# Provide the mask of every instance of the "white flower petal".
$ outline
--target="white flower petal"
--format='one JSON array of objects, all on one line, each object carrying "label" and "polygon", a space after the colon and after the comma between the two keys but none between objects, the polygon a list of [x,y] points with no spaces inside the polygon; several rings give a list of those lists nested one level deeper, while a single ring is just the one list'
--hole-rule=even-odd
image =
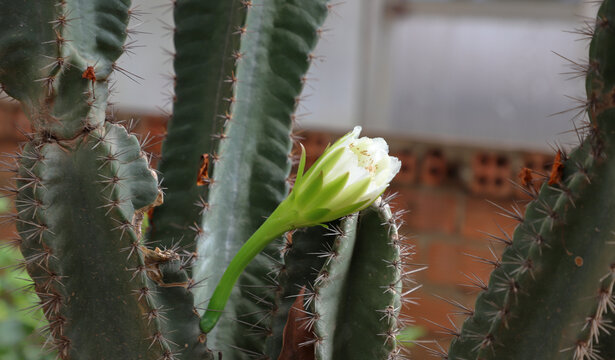
[{"label": "white flower petal", "polygon": [[[341,191],[325,201],[321,204],[313,204],[321,208],[330,209],[332,214],[336,214],[343,209],[347,209],[354,204],[358,206],[364,202],[371,203],[388,187],[393,178],[399,171],[401,167],[401,161],[395,157],[389,156],[389,147],[384,139],[363,137],[359,138],[361,127],[357,126],[352,131],[341,138],[332,145],[318,161],[316,171],[310,171],[306,177],[310,178],[318,175],[323,169],[327,169],[323,179],[325,187],[329,183],[348,173],[347,183]],[[368,184],[366,190],[355,199],[348,201],[350,189],[358,190],[356,185],[367,180]],[[330,156],[334,152],[339,151],[340,147],[343,148],[341,156],[335,158]],[[299,209],[298,213],[306,213],[312,209]],[[320,221],[324,222],[334,220],[326,218]],[[301,183],[310,183],[304,178]],[[360,210],[357,206],[352,212]]]}]

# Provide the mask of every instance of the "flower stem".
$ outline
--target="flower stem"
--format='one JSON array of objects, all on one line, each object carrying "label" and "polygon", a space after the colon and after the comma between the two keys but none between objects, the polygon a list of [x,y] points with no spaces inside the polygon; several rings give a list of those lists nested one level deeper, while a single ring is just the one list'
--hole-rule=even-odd
[{"label": "flower stem", "polygon": [[283,202],[246,242],[240,249],[231,261],[220,280],[210,300],[205,313],[202,317],[200,323],[201,330],[205,333],[209,333],[214,328],[222,314],[228,300],[230,296],[235,283],[245,268],[252,260],[257,255],[274,239],[280,236],[286,232],[292,230],[293,226],[289,220],[288,212],[284,210]]}]

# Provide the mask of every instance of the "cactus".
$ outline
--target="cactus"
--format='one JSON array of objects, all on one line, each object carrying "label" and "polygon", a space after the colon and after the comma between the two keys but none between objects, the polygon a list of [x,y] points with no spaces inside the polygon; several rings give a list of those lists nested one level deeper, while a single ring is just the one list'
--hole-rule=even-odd
[{"label": "cactus", "polygon": [[613,83],[615,67],[611,57],[615,39],[615,5],[612,0],[605,0],[599,11],[589,52],[589,65],[586,70],[587,110],[589,118],[583,142],[567,155],[559,150],[548,180],[536,194],[529,186],[527,190],[535,199],[528,204],[524,216],[519,210],[507,214],[520,220],[511,240],[503,239],[506,249],[491,276],[488,285],[477,298],[474,310],[462,310],[469,313],[460,332],[453,330],[455,336],[447,354],[440,354],[447,359],[614,359],[612,324],[615,309],[612,294],[615,281],[613,244],[614,228],[610,214],[615,204],[611,194],[615,171],[615,145],[613,141]]},{"label": "cactus", "polygon": [[[387,359],[396,356],[400,352],[395,336],[399,328],[399,312],[401,307],[402,275],[399,238],[389,206],[383,204],[381,208],[371,208],[360,213],[359,219],[351,217],[345,220],[340,229],[340,234],[333,244],[324,267],[320,271],[315,282],[314,312],[318,315],[314,325],[316,338],[316,359],[362,358]],[[386,265],[383,270],[382,263]]]},{"label": "cactus", "polygon": [[[217,1],[179,0],[174,2],[176,54],[174,58],[176,77],[174,109],[159,168],[164,183],[160,184],[137,138],[107,112],[110,74],[122,70],[114,63],[126,48],[127,25],[132,13],[129,0],[42,0],[34,4],[0,0],[0,6],[12,16],[0,16],[0,83],[7,94],[20,101],[35,130],[14,160],[16,220],[25,267],[46,319],[47,342],[61,359],[214,359],[215,352],[227,359],[270,358],[336,359],[348,352],[357,357],[369,352],[374,359],[390,359],[401,354],[395,335],[403,323],[400,318],[405,253],[395,217],[385,201],[324,227],[302,229],[267,247],[242,275],[218,326],[207,335],[199,328],[200,312],[232,256],[289,192],[290,182],[293,115],[322,25],[330,6],[326,0],[266,0],[256,6],[249,1]],[[151,215],[150,229],[144,235],[140,226],[147,213]],[[364,300],[347,307],[348,301],[358,297]]]},{"label": "cactus", "polygon": [[[21,248],[29,274],[34,280],[34,287],[47,320],[50,339],[61,358],[95,358],[103,352],[113,359],[123,357],[156,359],[170,352],[169,345],[160,334],[160,322],[156,315],[157,304],[151,293],[134,294],[148,287],[149,280],[141,251],[131,251],[139,246],[139,228],[143,213],[159,199],[158,183],[141,151],[137,140],[120,127],[107,121],[105,115],[108,86],[106,80],[115,66],[114,61],[121,54],[128,20],[128,4],[122,1],[82,3],[43,1],[37,6],[20,6],[13,2],[1,2],[14,16],[4,17],[0,26],[5,29],[19,29],[14,32],[4,31],[0,43],[2,58],[0,74],[5,91],[22,102],[35,130],[17,163],[16,176],[17,227],[21,235]],[[116,326],[115,336],[100,336]],[[66,22],[68,15],[74,16],[69,26]],[[128,257],[120,249],[129,249]]]}]

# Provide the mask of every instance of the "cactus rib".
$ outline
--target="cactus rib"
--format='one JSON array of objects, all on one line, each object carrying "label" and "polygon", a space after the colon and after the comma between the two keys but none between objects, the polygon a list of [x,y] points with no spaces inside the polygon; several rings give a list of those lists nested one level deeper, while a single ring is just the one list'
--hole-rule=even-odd
[{"label": "cactus rib", "polygon": [[162,334],[166,334],[177,359],[189,360],[193,359],[204,360],[208,359],[213,360],[213,355],[205,345],[206,336],[201,331],[199,325],[200,318],[194,304],[192,290],[196,285],[193,280],[189,278],[185,268],[186,262],[173,250],[162,251],[157,248],[153,250],[142,248],[145,255],[145,262],[149,267],[150,273],[156,275],[150,277],[150,287],[166,320],[161,322]]},{"label": "cactus rib", "polygon": [[239,36],[236,31],[243,26],[245,13],[238,0],[219,1],[182,0],[175,3],[174,14],[176,26],[174,34],[175,49],[174,64],[176,80],[173,114],[169,122],[167,135],[163,145],[161,162],[159,168],[163,175],[168,194],[163,205],[154,209],[151,221],[150,240],[163,247],[178,245],[189,251],[194,251],[196,234],[193,225],[199,223],[202,213],[206,211],[207,185],[197,185],[200,158],[204,154],[208,154],[211,175],[216,156],[215,152],[218,142],[216,138],[222,131],[225,120],[223,116],[230,112],[233,83],[229,82],[235,68],[232,54],[237,52],[239,47]]},{"label": "cactus rib", "polygon": [[[278,359],[282,349],[284,329],[287,325],[288,315],[292,308],[296,298],[302,288],[306,288],[304,295],[305,303],[311,304],[314,294],[312,286],[318,274],[317,270],[322,268],[327,260],[326,254],[331,250],[335,237],[328,228],[318,226],[299,230],[287,234],[285,244],[282,249],[283,263],[277,276],[279,286],[277,290],[275,308],[272,319],[272,336],[267,339],[266,354],[272,359]],[[336,222],[326,225],[329,228],[336,228],[340,225]],[[312,339],[300,339],[303,343]]]}]

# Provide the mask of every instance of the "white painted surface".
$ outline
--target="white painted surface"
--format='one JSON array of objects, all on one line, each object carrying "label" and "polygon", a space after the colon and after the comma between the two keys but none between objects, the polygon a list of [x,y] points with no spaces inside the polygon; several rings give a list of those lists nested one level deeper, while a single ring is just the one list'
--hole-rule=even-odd
[{"label": "white painted surface", "polygon": [[168,77],[172,72],[172,58],[166,51],[173,51],[172,31],[168,27],[173,25],[172,13],[169,0],[134,0],[133,3],[139,11],[146,13],[137,19],[133,19],[129,27],[141,32],[133,35],[128,41],[135,41],[134,46],[131,51],[124,54],[118,61],[118,65],[143,79],[137,78],[136,82],[117,72],[114,77],[116,83],[115,87],[117,91],[111,101],[116,104],[117,108],[150,113],[160,112],[160,107],[168,112],[171,108],[170,95],[172,91],[172,84]]},{"label": "white painted surface", "polygon": [[[305,128],[322,128],[343,131],[358,123],[377,133],[420,136],[489,145],[542,148],[558,139],[565,142],[571,137],[558,138],[557,134],[571,129],[571,114],[549,117],[548,115],[576,105],[564,95],[583,97],[582,80],[568,81],[560,73],[568,71],[565,62],[551,51],[576,60],[586,57],[586,43],[575,41],[576,36],[565,32],[580,25],[568,19],[530,19],[456,16],[432,14],[418,14],[399,20],[385,21],[380,10],[381,0],[347,0],[330,15],[325,26],[326,32],[314,54],[324,57],[316,61],[308,76],[312,78],[305,90],[305,99],[299,112],[308,114],[299,123]],[[121,57],[119,65],[144,78],[139,85],[123,76],[118,77],[116,102],[120,107],[155,113],[159,107],[170,111],[169,94],[172,90],[168,80],[162,75],[171,73],[172,64],[161,48],[172,49],[172,35],[159,20],[173,24],[166,0],[137,0],[142,10],[146,12],[138,29],[149,34],[138,35],[139,48],[133,49],[134,55]]]},{"label": "white painted surface", "polygon": [[571,22],[481,18],[463,18],[428,16],[415,16],[396,24],[391,30],[392,42],[390,66],[395,75],[391,100],[391,118],[385,130],[441,138],[447,138],[470,142],[487,142],[500,145],[540,147],[550,141],[555,141],[557,134],[571,129],[572,113],[555,116],[550,115],[575,106],[565,95],[583,97],[583,82],[581,78],[567,81],[561,73],[570,71],[565,61],[552,52],[554,51],[576,61],[587,53],[585,42],[574,41],[578,36],[562,31],[575,27]]}]

